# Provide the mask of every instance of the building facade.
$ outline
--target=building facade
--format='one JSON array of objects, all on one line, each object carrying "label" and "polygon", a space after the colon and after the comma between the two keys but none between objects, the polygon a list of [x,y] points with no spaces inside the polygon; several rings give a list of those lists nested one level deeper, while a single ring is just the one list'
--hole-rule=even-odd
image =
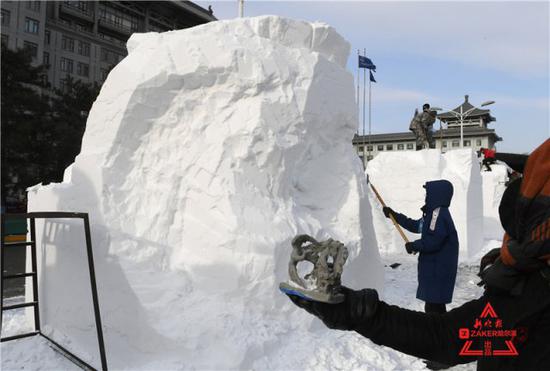
[{"label": "building facade", "polygon": [[111,68],[127,55],[126,42],[132,33],[153,31],[158,32],[186,28],[216,20],[211,11],[187,1],[5,1],[1,1],[2,18],[1,25],[2,44],[11,49],[25,48],[31,51],[34,65],[48,65],[48,82],[50,86],[62,89],[68,76],[86,83],[95,83],[102,84]]},{"label": "building facade", "polygon": [[[463,128],[463,148],[471,148],[476,151],[482,148],[493,148],[497,142],[503,139],[496,134],[495,129],[490,129],[486,126],[496,119],[490,115],[490,110],[479,109],[470,104],[468,95],[466,95],[463,103],[452,111],[465,113],[469,111],[463,118],[462,122]],[[353,144],[358,154],[365,166],[367,162],[381,152],[390,151],[396,151],[415,150],[416,146],[415,136],[411,131],[406,132],[366,135],[355,135],[353,139]],[[461,147],[460,142],[460,128],[461,124],[460,119],[457,115],[450,111],[437,115],[439,122],[439,129],[433,132],[436,148],[443,152]]]}]

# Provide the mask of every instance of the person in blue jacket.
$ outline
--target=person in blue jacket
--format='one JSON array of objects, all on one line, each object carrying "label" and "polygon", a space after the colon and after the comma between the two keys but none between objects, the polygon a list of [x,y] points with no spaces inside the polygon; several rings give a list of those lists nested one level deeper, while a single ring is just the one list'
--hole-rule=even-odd
[{"label": "person in blue jacket", "polygon": [[457,273],[458,251],[459,244],[457,233],[449,209],[453,193],[453,185],[447,180],[428,181],[424,186],[426,193],[425,205],[421,209],[423,213],[423,217],[417,220],[413,220],[402,214],[396,212],[388,207],[384,207],[383,211],[386,217],[393,215],[396,221],[403,227],[413,233],[421,233],[421,238],[412,242],[408,242],[405,247],[409,254],[419,252],[418,265],[418,287],[416,297],[425,302],[425,312],[446,313],[446,304],[451,303]]}]

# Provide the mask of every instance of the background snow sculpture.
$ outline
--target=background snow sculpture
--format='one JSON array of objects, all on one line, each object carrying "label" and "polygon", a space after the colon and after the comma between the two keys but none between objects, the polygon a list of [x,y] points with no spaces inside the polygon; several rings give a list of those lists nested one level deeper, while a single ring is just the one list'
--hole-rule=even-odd
[{"label": "background snow sculpture", "polygon": [[484,221],[484,235],[486,239],[501,240],[504,234],[504,230],[501,224],[498,210],[502,196],[506,187],[505,185],[508,180],[508,169],[506,165],[500,164],[493,164],[491,166],[492,172],[486,171],[481,172],[483,185],[483,199]]},{"label": "background snow sculpture", "polygon": [[[302,232],[321,240],[330,237],[344,242],[350,251],[342,282],[350,287],[381,287],[383,278],[361,164],[351,144],[356,124],[353,77],[345,68],[350,45],[329,26],[272,17],[213,22],[195,28],[164,33],[134,34],[128,42],[129,55],[111,71],[89,116],[80,155],[66,172],[63,183],[36,187],[29,192],[29,209],[90,212],[100,300],[110,367],[136,369],[246,369],[278,355],[283,347],[296,347],[322,335],[329,339],[338,335],[322,328],[309,315],[296,309],[277,289],[278,282],[286,280],[291,238]],[[69,221],[59,220],[38,225],[43,330],[94,364],[98,363],[81,227]],[[334,342],[326,341],[294,365],[299,370],[311,364],[321,348],[332,349]]]},{"label": "background snow sculpture", "polygon": [[[470,149],[450,151],[442,155],[438,150],[387,152],[382,153],[368,163],[367,172],[369,179],[377,188],[387,205],[413,219],[419,219],[422,215],[420,208],[424,205],[425,197],[425,191],[422,186],[429,180],[447,179],[453,184],[454,193],[450,209],[458,234],[460,245],[459,249],[461,261],[474,256],[483,248],[483,197],[482,182],[478,162],[474,152]],[[381,250],[398,252],[404,250],[404,242],[390,221],[385,218],[377,200],[371,195],[371,202],[377,241]],[[405,231],[411,241],[418,239],[420,235]]]}]

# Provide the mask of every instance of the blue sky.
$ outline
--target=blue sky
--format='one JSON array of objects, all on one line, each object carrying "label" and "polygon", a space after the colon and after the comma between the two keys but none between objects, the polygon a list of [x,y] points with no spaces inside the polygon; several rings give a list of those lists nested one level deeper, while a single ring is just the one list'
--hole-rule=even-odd
[{"label": "blue sky", "polygon": [[[497,150],[505,152],[530,152],[550,136],[550,92],[549,59],[550,49],[549,2],[511,2],[507,1],[471,2],[438,2],[296,1],[290,2],[245,0],[245,16],[276,15],[311,21],[322,21],[334,27],[352,45],[347,68],[356,75],[357,49],[366,48],[367,54],[377,66],[375,77],[378,82],[372,89],[372,133],[406,131],[414,110],[426,102],[438,107],[453,108],[462,103],[465,94],[469,94],[471,103],[477,106],[488,99],[497,101],[490,108],[497,121],[490,125],[504,141],[497,143]],[[237,16],[237,0],[229,1],[197,1],[200,6],[212,6],[217,19],[231,19]]]}]

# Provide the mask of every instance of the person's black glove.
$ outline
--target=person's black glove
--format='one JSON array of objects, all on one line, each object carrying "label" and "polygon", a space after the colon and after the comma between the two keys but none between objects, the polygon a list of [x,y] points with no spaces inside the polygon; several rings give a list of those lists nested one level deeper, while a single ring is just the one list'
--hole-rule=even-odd
[{"label": "person's black glove", "polygon": [[395,219],[396,213],[393,209],[389,208],[391,207],[384,206],[382,210],[386,218],[390,218],[390,215],[393,215]]},{"label": "person's black glove", "polygon": [[345,295],[345,299],[342,303],[334,304],[306,300],[296,295],[286,294],[294,304],[320,319],[329,329],[348,330],[353,330],[373,317],[376,311],[379,301],[377,292],[373,289],[364,289],[356,291],[342,286],[342,291]]},{"label": "person's black glove", "polygon": [[414,250],[414,243],[412,242],[408,242],[405,244],[405,248],[408,254],[415,254],[416,252],[416,250]]},{"label": "person's black glove", "polygon": [[478,276],[482,277],[482,274],[487,267],[493,264],[500,255],[500,248],[495,248],[491,250],[481,258],[480,263],[480,267],[479,271]]}]

